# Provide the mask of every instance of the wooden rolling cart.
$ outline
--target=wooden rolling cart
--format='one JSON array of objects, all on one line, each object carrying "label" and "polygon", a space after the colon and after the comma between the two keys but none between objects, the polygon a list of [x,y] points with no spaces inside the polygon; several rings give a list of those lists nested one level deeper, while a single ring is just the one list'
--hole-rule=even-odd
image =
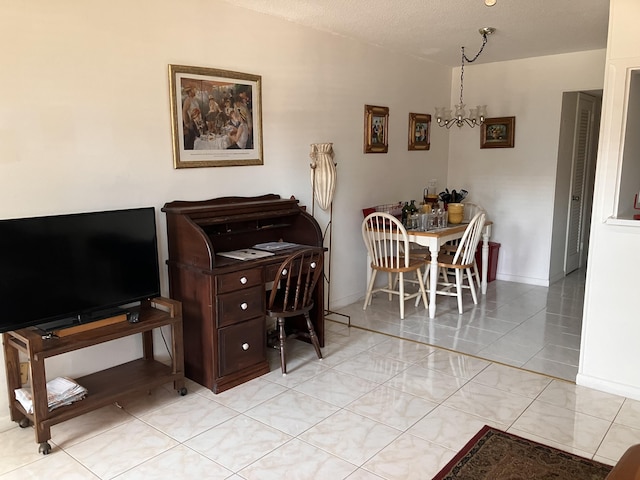
[{"label": "wooden rolling cart", "polygon": [[[35,438],[41,453],[48,454],[50,450],[51,426],[115,402],[131,394],[150,390],[173,380],[174,389],[181,395],[185,395],[182,319],[182,307],[180,302],[160,297],[143,303],[139,308],[139,321],[135,323],[125,321],[90,329],[69,335],[54,337],[43,336],[41,331],[33,327],[4,333],[3,340],[11,420],[18,422],[23,428],[33,424],[35,428]],[[113,340],[126,337],[135,334],[142,334],[143,354],[141,358],[75,379],[82,386],[89,391],[85,398],[72,404],[49,411],[46,389],[45,359]],[[27,413],[21,404],[14,398],[14,389],[21,388],[19,351],[23,353],[29,361],[29,379],[33,400],[33,413]],[[172,365],[167,365],[154,359],[152,331],[163,326],[171,326],[171,351]]]}]

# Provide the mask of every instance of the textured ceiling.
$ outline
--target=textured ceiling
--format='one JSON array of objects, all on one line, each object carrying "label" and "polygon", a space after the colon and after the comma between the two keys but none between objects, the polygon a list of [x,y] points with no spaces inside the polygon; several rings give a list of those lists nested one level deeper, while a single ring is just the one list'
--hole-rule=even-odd
[{"label": "textured ceiling", "polygon": [[609,0],[497,0],[496,6],[486,7],[483,0],[223,0],[228,3],[281,18],[320,30],[378,45],[390,50],[416,56],[451,66],[461,65],[460,47],[464,46],[467,57],[474,57],[483,42],[478,31],[479,27],[491,26],[496,28],[496,33],[489,37],[489,43],[476,63],[483,63],[606,48],[609,5]]}]

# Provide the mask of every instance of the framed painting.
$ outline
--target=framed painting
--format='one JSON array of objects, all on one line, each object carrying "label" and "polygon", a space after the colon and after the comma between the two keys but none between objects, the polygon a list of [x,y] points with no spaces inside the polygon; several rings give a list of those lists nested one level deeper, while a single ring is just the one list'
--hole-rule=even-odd
[{"label": "framed painting", "polygon": [[174,168],[263,165],[261,105],[261,76],[237,72],[209,68],[177,65],[169,65],[169,77]]},{"label": "framed painting", "polygon": [[486,118],[481,128],[480,148],[514,148],[515,128],[515,116],[511,117],[506,117]]},{"label": "framed painting", "polygon": [[389,111],[388,107],[365,105],[364,132],[364,153],[388,153],[388,127]]},{"label": "framed painting", "polygon": [[430,150],[431,114],[409,113],[408,144],[408,150]]}]

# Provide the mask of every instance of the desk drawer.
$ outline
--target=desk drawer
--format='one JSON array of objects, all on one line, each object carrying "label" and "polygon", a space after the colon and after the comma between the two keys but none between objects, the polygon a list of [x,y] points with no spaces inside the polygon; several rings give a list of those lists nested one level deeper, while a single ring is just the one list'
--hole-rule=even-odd
[{"label": "desk drawer", "polygon": [[229,325],[244,321],[257,316],[265,316],[265,296],[264,287],[261,283],[259,286],[249,288],[229,293],[221,294],[217,296],[217,321],[218,327]]},{"label": "desk drawer", "polygon": [[264,282],[262,274],[262,268],[254,268],[256,269],[244,270],[226,274],[216,275],[216,281],[217,293],[226,293],[258,285],[262,285]]},{"label": "desk drawer", "polygon": [[267,265],[265,268],[265,282],[270,282],[275,280],[275,277],[277,272],[280,267],[281,263],[277,263],[279,264]]},{"label": "desk drawer", "polygon": [[234,325],[219,329],[218,333],[219,349],[219,372],[220,376],[225,376],[266,360],[266,343],[265,320],[263,316]]}]

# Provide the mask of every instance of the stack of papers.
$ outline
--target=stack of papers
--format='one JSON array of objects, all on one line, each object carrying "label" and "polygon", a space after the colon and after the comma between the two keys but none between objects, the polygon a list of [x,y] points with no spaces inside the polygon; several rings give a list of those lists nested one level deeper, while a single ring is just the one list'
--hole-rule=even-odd
[{"label": "stack of papers", "polygon": [[[85,397],[88,393],[86,389],[73,380],[67,377],[58,377],[46,383],[49,411],[62,406],[68,405]],[[15,396],[28,414],[33,414],[33,403],[32,394],[30,388],[23,387],[15,390]]]},{"label": "stack of papers", "polygon": [[272,242],[260,243],[253,246],[254,249],[269,251],[277,251],[294,247],[299,246],[299,244],[287,242],[277,242]]},{"label": "stack of papers", "polygon": [[225,252],[218,253],[218,255],[234,259],[242,260],[246,260],[262,258],[274,255],[274,253],[248,248],[250,249],[243,249]]}]

